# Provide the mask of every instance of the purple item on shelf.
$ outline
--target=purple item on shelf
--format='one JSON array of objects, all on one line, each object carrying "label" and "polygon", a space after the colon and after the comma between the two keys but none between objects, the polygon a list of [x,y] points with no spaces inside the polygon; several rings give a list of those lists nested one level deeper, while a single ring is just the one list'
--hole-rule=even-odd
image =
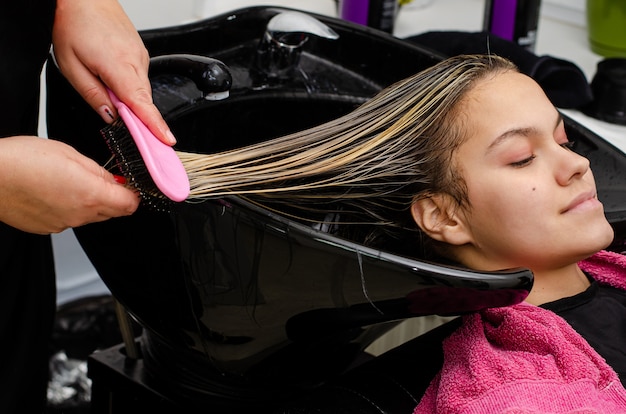
[{"label": "purple item on shelf", "polygon": [[342,19],[346,20],[363,25],[367,25],[368,21],[369,7],[369,0],[341,0],[339,8],[340,6],[339,14]]}]

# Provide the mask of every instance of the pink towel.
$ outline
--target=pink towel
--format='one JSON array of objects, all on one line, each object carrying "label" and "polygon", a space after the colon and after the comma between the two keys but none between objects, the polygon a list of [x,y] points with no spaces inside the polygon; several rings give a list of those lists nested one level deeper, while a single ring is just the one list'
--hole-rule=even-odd
[{"label": "pink towel", "polygon": [[600,283],[609,285],[626,291],[626,256],[616,253],[608,251],[600,251],[589,258],[578,263],[580,268],[592,275]]},{"label": "pink towel", "polygon": [[[495,413],[626,413],[626,392],[615,372],[567,322],[553,312],[524,303],[509,307],[492,309],[465,316],[463,325],[444,342],[444,364],[440,373],[435,377],[414,414]],[[600,282],[622,287],[626,286],[626,260],[623,256],[603,251],[580,266],[595,276]]]}]

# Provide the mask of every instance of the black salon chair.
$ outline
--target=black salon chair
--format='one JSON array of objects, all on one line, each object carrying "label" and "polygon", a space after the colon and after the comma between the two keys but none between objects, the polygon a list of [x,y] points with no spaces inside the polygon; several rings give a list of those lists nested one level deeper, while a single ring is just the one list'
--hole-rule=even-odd
[{"label": "black salon chair", "polygon": [[304,414],[325,413],[348,414],[374,414],[411,413],[420,400],[430,382],[441,368],[443,360],[441,342],[460,325],[460,319],[456,318],[437,327],[371,360],[367,361],[301,399],[290,403],[276,411],[277,414]]}]

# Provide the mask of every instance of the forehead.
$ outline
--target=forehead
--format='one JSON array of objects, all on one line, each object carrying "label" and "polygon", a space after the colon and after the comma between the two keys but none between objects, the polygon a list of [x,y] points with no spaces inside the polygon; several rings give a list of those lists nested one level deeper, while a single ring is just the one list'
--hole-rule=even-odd
[{"label": "forehead", "polygon": [[468,92],[462,104],[464,117],[463,121],[469,138],[477,134],[483,137],[495,137],[510,129],[517,128],[533,128],[545,122],[552,124],[557,111],[538,84],[528,76],[517,72],[508,71],[498,73],[477,81],[473,88]]},{"label": "forehead", "polygon": [[490,74],[476,81],[472,88],[467,92],[467,103],[472,104],[485,105],[499,107],[502,105],[509,105],[520,101],[521,99],[534,101],[539,100],[543,101],[548,99],[543,91],[536,81],[524,74],[514,71],[507,70]]}]

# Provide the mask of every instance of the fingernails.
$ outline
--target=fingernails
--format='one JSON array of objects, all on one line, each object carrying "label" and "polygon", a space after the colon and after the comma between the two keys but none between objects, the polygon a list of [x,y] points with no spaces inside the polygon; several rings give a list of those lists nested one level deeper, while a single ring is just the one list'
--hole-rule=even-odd
[{"label": "fingernails", "polygon": [[115,118],[112,111],[111,110],[107,105],[101,105],[103,106],[99,107],[98,112],[103,119],[108,122],[108,120],[113,121]]},{"label": "fingernails", "polygon": [[122,176],[113,174],[113,176],[116,182],[123,185],[126,184],[126,178]]},{"label": "fingernails", "polygon": [[165,133],[166,138],[169,144],[172,145],[176,144],[177,141],[172,132],[168,129]]}]

